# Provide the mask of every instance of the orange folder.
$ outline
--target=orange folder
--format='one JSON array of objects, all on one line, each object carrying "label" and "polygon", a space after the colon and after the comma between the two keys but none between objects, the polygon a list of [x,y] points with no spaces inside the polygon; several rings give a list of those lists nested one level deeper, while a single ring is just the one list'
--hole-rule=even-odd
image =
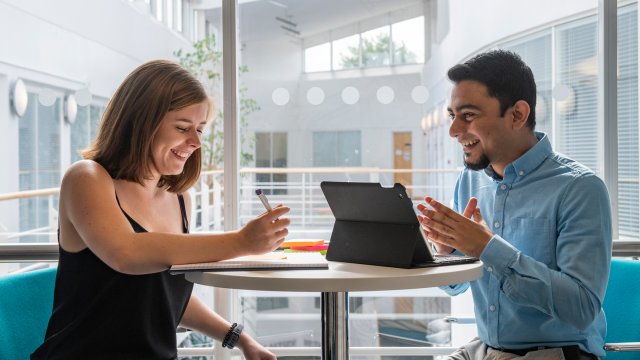
[{"label": "orange folder", "polygon": [[328,245],[316,245],[312,246],[290,246],[291,250],[311,251],[319,251],[326,250],[328,249]]},{"label": "orange folder", "polygon": [[292,240],[286,240],[279,246],[282,248],[286,248],[302,246],[316,246],[325,244],[323,239],[294,239]]}]

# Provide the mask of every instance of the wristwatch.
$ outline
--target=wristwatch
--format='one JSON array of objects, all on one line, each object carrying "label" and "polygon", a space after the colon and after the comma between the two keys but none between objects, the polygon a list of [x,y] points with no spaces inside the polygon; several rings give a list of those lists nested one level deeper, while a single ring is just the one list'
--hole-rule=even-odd
[{"label": "wristwatch", "polygon": [[244,327],[242,324],[234,323],[229,330],[225,336],[222,343],[222,346],[227,348],[229,349],[233,349],[238,341],[241,333]]}]

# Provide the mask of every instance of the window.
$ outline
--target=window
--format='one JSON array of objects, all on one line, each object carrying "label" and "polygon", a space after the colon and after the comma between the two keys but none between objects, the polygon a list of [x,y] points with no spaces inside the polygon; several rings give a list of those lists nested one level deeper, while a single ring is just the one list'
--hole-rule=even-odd
[{"label": "window", "polygon": [[590,17],[585,19],[569,23],[558,27],[556,49],[557,55],[556,72],[555,98],[557,102],[557,119],[556,150],[569,156],[587,166],[597,173],[601,172],[601,166],[598,162],[598,129],[597,64],[597,17]]},{"label": "window", "polygon": [[390,58],[391,39],[390,34],[390,26],[385,26],[379,28],[367,31],[362,34],[362,43],[361,47],[362,67],[372,67],[388,65],[391,63]]},{"label": "window", "polygon": [[357,68],[361,67],[360,54],[360,39],[359,35],[354,35],[333,41],[332,48],[333,46],[333,70],[339,70]]},{"label": "window", "polygon": [[552,119],[551,113],[552,109],[552,62],[552,45],[551,40],[552,36],[550,30],[545,30],[528,37],[516,40],[503,46],[506,49],[518,53],[522,58],[530,67],[536,80],[537,94],[536,117],[536,130],[547,133],[552,140],[553,136]]},{"label": "window", "polygon": [[71,163],[82,159],[81,152],[83,150],[87,147],[96,136],[100,121],[104,108],[96,105],[91,105],[89,106],[79,106],[76,121],[71,126],[71,134],[70,149]]},{"label": "window", "polygon": [[619,233],[621,240],[637,239],[640,231],[639,219],[640,215],[639,173],[638,120],[638,28],[637,3],[619,8],[618,13],[618,133],[618,187]]},{"label": "window", "polygon": [[382,26],[356,34],[337,38],[332,41],[309,47],[305,49],[305,72],[316,72],[334,70],[340,70],[423,63],[424,59],[425,34],[424,29],[424,16],[404,20],[388,25]]},{"label": "window", "polygon": [[424,17],[421,16],[393,24],[391,27],[393,50],[393,64],[403,64],[424,63],[424,36],[415,36],[418,34],[424,34]]},{"label": "window", "polygon": [[[340,1],[326,1],[319,5],[304,1],[294,1],[286,10],[270,2],[245,2],[238,5],[239,46],[245,45],[240,62],[249,70],[242,73],[239,81],[247,86],[247,93],[237,92],[238,97],[249,95],[259,104],[259,109],[247,116],[246,129],[238,120],[238,129],[245,138],[255,137],[255,168],[241,167],[239,173],[240,223],[245,223],[265,210],[252,192],[258,187],[264,188],[267,181],[286,189],[286,193],[275,193],[268,197],[272,204],[283,203],[291,208],[289,238],[330,239],[334,218],[319,188],[320,181],[381,181],[387,185],[394,180],[394,165],[393,132],[398,131],[410,133],[417,139],[425,89],[420,89],[422,70],[418,67],[404,67],[394,74],[386,68],[394,64],[393,48],[405,47],[398,54],[418,51],[407,38],[397,47],[391,44],[404,35],[401,24],[394,38],[391,25],[418,17],[423,24],[423,3],[416,7],[413,1],[378,2],[375,9],[359,6]],[[320,346],[319,298],[317,293],[302,297],[296,293],[263,295],[288,296],[286,308],[255,313],[256,305],[250,301],[250,295],[243,291],[239,295],[243,306],[240,311],[244,319],[259,334],[261,343],[270,346],[286,343],[295,346]],[[393,320],[394,294],[385,294],[376,300],[357,297],[349,300],[350,309],[358,313],[351,324],[350,341],[353,346],[378,346],[376,336],[380,324],[372,312],[384,313],[386,330],[416,323],[425,328],[425,321],[408,321],[402,324]],[[298,25],[301,34],[310,38],[297,39],[281,29],[276,17],[285,18]],[[267,166],[286,173],[286,180],[281,182],[272,174],[263,174]],[[278,143],[285,143],[286,134],[286,163],[279,167]],[[447,305],[451,300],[437,291],[424,293],[425,298],[440,297]],[[416,193],[424,193],[424,181],[416,175]],[[366,55],[360,53],[365,38],[373,40]],[[423,30],[410,35],[420,43],[424,42]],[[312,24],[300,14],[318,13]],[[333,70],[334,74],[301,74],[307,72]],[[417,292],[413,291],[401,296],[415,296]],[[416,144],[414,152],[424,150]]]},{"label": "window", "polygon": [[361,165],[361,135],[359,131],[345,131],[343,132],[314,132],[313,137],[313,166],[318,167],[334,167],[338,166],[351,167]]},{"label": "window", "polygon": [[[38,93],[30,92],[27,111],[19,123],[19,164],[20,168],[19,187],[20,191],[59,187],[61,177],[61,149],[60,145],[61,137],[61,97],[53,95],[53,104],[45,106],[40,103]],[[50,217],[49,206],[53,206],[46,197],[20,199],[20,231],[24,231],[36,229],[47,229],[41,232],[46,233],[54,220]],[[48,234],[23,236],[19,242],[48,242]],[[52,201],[57,207],[57,196]]]},{"label": "window", "polygon": [[[597,30],[597,19],[594,15],[580,18],[560,22],[532,35],[521,36],[497,46],[519,53],[532,69],[538,85],[537,123],[536,129],[547,133],[555,144],[556,150],[569,156],[588,166],[598,174],[602,172],[599,126],[607,119],[598,119],[598,99]],[[638,239],[640,231],[640,200],[639,181],[640,175],[638,139],[638,28],[637,3],[619,7],[617,19],[618,63],[617,69],[618,85],[618,112],[617,116],[618,150],[618,227],[620,240]]]},{"label": "window", "polygon": [[[287,133],[256,133],[256,167],[261,168],[287,168]],[[256,182],[259,186],[267,195],[272,194],[287,194],[287,174],[279,173],[256,173]]]}]

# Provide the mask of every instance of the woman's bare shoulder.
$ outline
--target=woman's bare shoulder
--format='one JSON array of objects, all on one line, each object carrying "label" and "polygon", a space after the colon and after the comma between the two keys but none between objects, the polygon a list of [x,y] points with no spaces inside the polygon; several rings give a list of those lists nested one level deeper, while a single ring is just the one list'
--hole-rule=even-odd
[{"label": "woman's bare shoulder", "polygon": [[98,163],[92,160],[81,160],[71,165],[66,171],[62,181],[62,187],[63,189],[69,186],[75,187],[85,185],[96,185],[100,183],[105,183],[112,184],[112,180],[106,169]]},{"label": "woman's bare shoulder", "polygon": [[81,160],[74,163],[69,167],[65,173],[64,178],[73,177],[85,176],[94,177],[92,176],[101,177],[105,176],[110,177],[107,171],[103,166],[96,162],[92,160]]}]

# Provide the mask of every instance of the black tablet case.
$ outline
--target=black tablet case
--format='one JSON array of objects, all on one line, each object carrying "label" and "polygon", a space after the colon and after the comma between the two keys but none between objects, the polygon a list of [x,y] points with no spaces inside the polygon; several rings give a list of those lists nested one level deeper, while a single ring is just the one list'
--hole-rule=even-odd
[{"label": "black tablet case", "polygon": [[404,186],[396,183],[392,188],[386,188],[377,183],[333,182],[321,182],[321,188],[336,219],[326,256],[326,260],[403,268],[409,268],[418,263],[433,262],[433,257],[428,249],[415,213],[411,199],[407,195]]}]

